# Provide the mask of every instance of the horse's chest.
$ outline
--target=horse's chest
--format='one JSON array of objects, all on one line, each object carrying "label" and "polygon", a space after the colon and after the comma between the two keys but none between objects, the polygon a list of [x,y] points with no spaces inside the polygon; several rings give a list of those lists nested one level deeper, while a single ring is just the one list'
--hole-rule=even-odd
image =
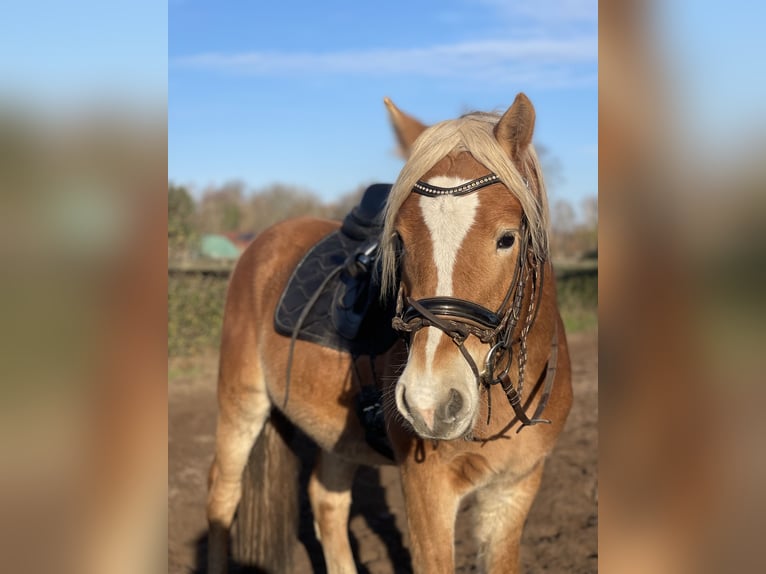
[{"label": "horse's chest", "polygon": [[454,485],[458,491],[471,491],[498,482],[512,482],[526,475],[538,462],[538,457],[525,456],[524,452],[516,452],[517,449],[488,449],[460,453],[443,462],[448,468]]}]

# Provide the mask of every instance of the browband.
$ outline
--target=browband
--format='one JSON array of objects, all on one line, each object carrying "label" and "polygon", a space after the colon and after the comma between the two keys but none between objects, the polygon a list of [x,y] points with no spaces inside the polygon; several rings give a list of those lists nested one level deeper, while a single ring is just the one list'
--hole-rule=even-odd
[{"label": "browband", "polygon": [[496,174],[492,173],[452,188],[445,188],[431,185],[419,180],[414,186],[413,191],[422,195],[433,197],[448,195],[459,196],[468,194],[493,184],[500,180]]},{"label": "browband", "polygon": [[[420,180],[414,184],[413,191],[418,194],[430,197],[435,197],[448,195],[455,196],[461,196],[471,193],[500,181],[500,177],[493,173],[489,174],[468,182],[455,187],[445,188],[429,184]],[[527,178],[522,178],[525,186],[529,190],[529,184]]]}]

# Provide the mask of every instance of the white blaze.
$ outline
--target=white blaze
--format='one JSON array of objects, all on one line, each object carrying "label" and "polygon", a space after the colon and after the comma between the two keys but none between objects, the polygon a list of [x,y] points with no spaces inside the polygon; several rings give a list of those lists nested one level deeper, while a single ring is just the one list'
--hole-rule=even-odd
[{"label": "white blaze", "polygon": [[[453,297],[453,278],[454,268],[458,253],[465,237],[473,224],[479,203],[478,193],[471,193],[463,196],[454,196],[448,195],[436,197],[421,196],[419,200],[420,209],[430,234],[435,265],[437,273],[437,282],[436,291],[433,296],[442,297]],[[426,344],[426,376],[431,378],[434,356],[440,339],[443,334],[439,329],[429,328]],[[455,177],[439,176],[429,179],[428,184],[447,188],[459,186],[470,181]]]}]

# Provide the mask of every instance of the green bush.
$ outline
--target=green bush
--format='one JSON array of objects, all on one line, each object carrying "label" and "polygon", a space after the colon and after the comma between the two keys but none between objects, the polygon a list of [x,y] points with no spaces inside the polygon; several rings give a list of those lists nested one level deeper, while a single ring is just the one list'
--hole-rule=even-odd
[{"label": "green bush", "polygon": [[557,279],[557,292],[559,308],[567,331],[572,332],[596,328],[598,324],[597,310],[598,306],[598,280],[597,271],[564,274]]},{"label": "green bush", "polygon": [[168,351],[170,356],[185,356],[192,355],[211,348],[219,347],[224,306],[228,281],[227,277],[195,275],[171,275],[168,279]]}]

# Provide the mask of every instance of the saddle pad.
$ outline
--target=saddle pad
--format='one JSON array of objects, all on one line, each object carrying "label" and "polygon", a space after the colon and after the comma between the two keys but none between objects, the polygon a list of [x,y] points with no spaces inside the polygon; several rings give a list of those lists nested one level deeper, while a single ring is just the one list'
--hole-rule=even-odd
[{"label": "saddle pad", "polygon": [[[380,355],[391,347],[398,337],[390,324],[395,311],[393,300],[384,308],[379,301],[379,286],[375,280],[371,281],[370,305],[355,339],[347,339],[337,332],[331,318],[334,295],[339,283],[341,273],[336,273],[335,277],[326,285],[301,325],[297,338],[354,355]],[[274,321],[276,331],[283,336],[291,336],[306,305],[329,275],[344,265],[348,256],[356,250],[362,242],[351,238],[338,230],[319,241],[301,260],[290,278],[276,310]]]}]

